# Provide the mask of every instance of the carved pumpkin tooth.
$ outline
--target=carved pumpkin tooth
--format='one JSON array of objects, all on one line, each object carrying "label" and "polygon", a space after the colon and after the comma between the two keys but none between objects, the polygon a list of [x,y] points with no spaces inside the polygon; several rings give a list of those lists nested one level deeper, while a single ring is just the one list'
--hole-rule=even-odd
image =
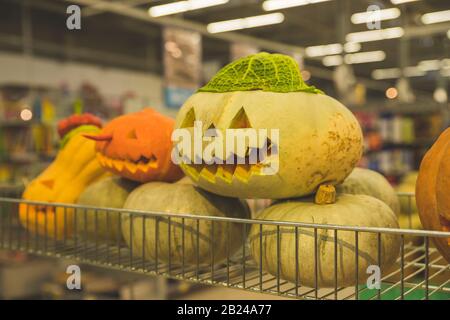
[{"label": "carved pumpkin tooth", "polygon": [[109,168],[113,168],[113,159],[109,158],[110,157],[105,157],[105,165],[109,167]]},{"label": "carved pumpkin tooth", "polygon": [[104,156],[100,153],[96,153],[96,156],[97,160],[101,166],[104,166]]},{"label": "carved pumpkin tooth", "polygon": [[200,177],[200,173],[196,170],[196,168],[190,165],[187,165],[183,163],[180,164],[180,165],[183,170],[191,177],[197,181],[198,181],[199,177]]},{"label": "carved pumpkin tooth", "polygon": [[201,170],[200,175],[203,178],[207,180],[212,183],[215,183],[216,179],[217,166],[212,166],[208,167],[205,167]]},{"label": "carved pumpkin tooth", "polygon": [[236,167],[236,165],[234,164],[230,164],[226,165],[220,165],[217,171],[216,177],[217,175],[220,179],[221,178],[228,183],[232,183],[233,177]]},{"label": "carved pumpkin tooth", "polygon": [[216,177],[219,178],[228,183],[231,183],[232,181],[232,175],[230,175],[228,171],[227,173],[224,169],[224,165],[219,165],[218,169],[216,173]]},{"label": "carved pumpkin tooth", "polygon": [[246,168],[248,167],[245,165],[238,165],[235,170],[234,173],[234,177],[235,177],[239,180],[245,183],[247,183],[251,174],[250,167]]},{"label": "carved pumpkin tooth", "polygon": [[137,167],[134,163],[127,161],[126,161],[124,165],[125,165],[125,167],[129,172],[133,174],[136,173],[137,169]]},{"label": "carved pumpkin tooth", "polygon": [[147,168],[148,167],[152,169],[156,169],[158,168],[158,164],[156,162],[152,162],[152,163],[147,164]]},{"label": "carved pumpkin tooth", "polygon": [[106,157],[102,155],[103,156],[99,156],[101,157],[99,158],[103,166],[106,166]]},{"label": "carved pumpkin tooth", "polygon": [[114,168],[116,168],[120,173],[123,170],[124,166],[124,165],[123,161],[119,160],[113,160],[113,164]]},{"label": "carved pumpkin tooth", "polygon": [[256,175],[261,173],[262,166],[261,163],[257,163],[259,164],[251,165],[250,169],[251,173],[252,174],[256,174]]},{"label": "carved pumpkin tooth", "polygon": [[136,165],[136,170],[141,172],[146,173],[150,170],[150,166],[147,165],[149,164],[139,163],[137,164]]}]

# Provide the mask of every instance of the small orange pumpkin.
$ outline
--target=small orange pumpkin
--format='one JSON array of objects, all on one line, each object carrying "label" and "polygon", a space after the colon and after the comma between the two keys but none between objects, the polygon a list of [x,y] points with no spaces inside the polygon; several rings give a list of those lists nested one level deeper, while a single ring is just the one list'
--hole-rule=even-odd
[{"label": "small orange pumpkin", "polygon": [[171,136],[174,126],[174,120],[159,113],[150,108],[146,108],[139,112],[123,115],[114,119],[103,128],[99,135],[86,135],[86,137],[97,141],[96,145],[97,157],[101,165],[108,170],[125,178],[139,182],[160,181],[165,181],[170,182],[178,180],[183,176],[182,172],[171,160],[171,153],[172,147]]},{"label": "small orange pumpkin", "polygon": [[[421,164],[416,185],[416,200],[419,213],[420,219],[424,228],[428,230],[450,231],[450,136],[450,128],[447,128],[440,136],[424,157]],[[450,238],[434,238],[436,246],[447,261],[450,262]]]}]

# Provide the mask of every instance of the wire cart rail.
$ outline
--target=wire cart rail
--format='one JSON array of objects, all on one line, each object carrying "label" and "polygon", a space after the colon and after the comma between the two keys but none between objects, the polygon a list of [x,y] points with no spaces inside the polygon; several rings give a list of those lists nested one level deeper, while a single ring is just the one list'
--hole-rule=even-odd
[{"label": "wire cart rail", "polygon": [[[0,198],[0,249],[15,250],[43,256],[74,259],[80,262],[113,269],[165,277],[192,282],[221,286],[277,295],[289,298],[306,299],[356,300],[361,299],[450,299],[450,266],[434,247],[432,239],[440,237],[450,238],[450,232],[427,231],[406,229],[371,228],[346,226],[187,215],[138,211],[30,201],[10,198]],[[372,234],[378,251],[377,260],[381,261],[385,237],[390,234],[400,242],[398,256],[392,267],[380,271],[380,277],[372,287],[368,278],[375,273],[360,269],[365,262],[364,252],[358,247],[368,234]],[[267,248],[263,246],[263,228],[271,228],[277,240],[276,254],[278,258],[276,270],[270,273],[265,270],[263,261],[257,261],[252,253],[248,233],[252,225],[260,228],[259,238],[253,239],[261,252]],[[284,242],[288,233],[295,238],[295,281],[284,279],[284,266],[280,257],[286,249]],[[321,286],[324,268],[320,251],[323,244],[334,248],[334,263],[330,270],[334,270],[333,285]],[[349,263],[353,264],[354,278],[351,286],[341,286],[338,279],[343,251],[350,250],[354,257]],[[309,275],[313,285],[305,286],[302,280],[307,270],[301,270],[301,259],[307,259],[314,266]],[[298,249],[305,237],[313,238],[315,246],[312,254],[307,256]],[[354,240],[347,249],[342,245],[340,236],[345,233],[353,233]],[[237,229],[243,234],[237,248],[233,238]],[[261,204],[254,200],[251,205],[254,212]],[[204,225],[208,225],[209,235],[202,233]],[[411,200],[414,194],[399,194]],[[38,217],[40,211],[48,213]],[[325,231],[326,239],[322,239]]]}]

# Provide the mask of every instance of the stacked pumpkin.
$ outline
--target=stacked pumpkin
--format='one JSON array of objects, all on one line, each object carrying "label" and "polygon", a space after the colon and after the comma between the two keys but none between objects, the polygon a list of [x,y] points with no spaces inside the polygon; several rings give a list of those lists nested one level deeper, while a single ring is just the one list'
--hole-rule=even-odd
[{"label": "stacked pumpkin", "polygon": [[[259,53],[236,61],[223,68],[209,83],[188,99],[179,111],[176,121],[176,128],[192,133],[200,132],[211,138],[211,130],[222,133],[219,137],[222,146],[227,145],[228,141],[222,141],[228,129],[240,130],[244,132],[254,129],[259,132],[275,130],[275,138],[266,136],[265,141],[245,142],[244,149],[222,152],[221,148],[215,149],[210,159],[195,162],[196,154],[180,142],[175,141],[174,153],[184,159],[179,166],[202,189],[223,196],[277,199],[275,203],[260,212],[257,219],[266,220],[368,227],[397,228],[398,201],[392,188],[383,177],[373,172],[356,169],[348,181],[344,182],[360,159],[362,152],[362,134],[359,124],[351,112],[342,104],[303,81],[297,63],[290,57],[278,54]],[[302,285],[325,287],[334,285],[333,257],[334,243],[338,245],[336,277],[339,286],[355,285],[355,270],[359,273],[358,283],[365,282],[367,266],[381,262],[380,268],[384,272],[394,262],[399,251],[399,237],[383,233],[379,258],[376,234],[360,232],[358,242],[359,260],[357,270],[354,261],[356,247],[354,231],[338,231],[337,238],[333,230],[319,229],[315,243],[314,229],[269,225],[262,222],[252,225],[249,237],[251,252],[255,260],[268,272],[291,281],[299,280]],[[265,157],[252,164],[248,164],[251,152],[266,147]],[[340,188],[337,194],[334,187],[345,182]],[[228,163],[229,158],[243,162]]]},{"label": "stacked pumpkin", "polygon": [[[355,285],[355,272],[360,275],[356,282],[365,282],[367,266],[380,262],[382,272],[392,264],[399,252],[399,237],[383,234],[380,249],[376,234],[360,232],[357,245],[354,232],[324,229],[298,228],[255,223],[248,231],[245,224],[230,223],[216,217],[250,218],[248,207],[241,199],[260,198],[277,200],[259,214],[257,219],[266,220],[365,227],[396,228],[399,203],[392,189],[383,177],[373,172],[354,168],[362,155],[362,133],[357,120],[345,106],[303,81],[297,63],[290,57],[278,54],[259,53],[236,61],[226,66],[207,84],[185,102],[174,121],[150,109],[116,118],[101,130],[96,127],[84,130],[70,126],[69,139],[52,166],[32,183],[24,194],[26,199],[73,203],[91,206],[138,210],[140,214],[123,214],[105,209],[83,210],[77,213],[77,225],[68,227],[95,239],[125,241],[136,256],[150,260],[189,264],[218,263],[243,246],[249,232],[250,252],[266,271],[291,281],[299,280],[300,284],[323,287],[334,285],[335,274],[339,286]],[[261,134],[256,141],[247,139],[230,150],[226,150],[229,129],[236,130],[241,137],[253,130]],[[28,210],[21,208],[21,220],[41,228],[42,220],[60,215],[42,209],[30,222]],[[42,197],[38,187],[53,185],[58,177],[63,185],[50,197]],[[197,133],[216,143],[209,145],[204,140],[199,143],[194,139]],[[334,244],[338,245],[337,269],[333,270]],[[199,160],[196,148],[209,150],[209,158],[203,151]],[[188,141],[176,141],[172,144],[172,137],[187,137]],[[205,216],[205,219],[191,219],[185,214]],[[359,253],[358,265],[353,262],[357,249]],[[105,174],[105,169],[114,175],[100,180]],[[258,155],[255,162],[249,162],[255,151]],[[67,188],[71,197],[63,198],[56,195],[66,194]],[[183,172],[189,177],[181,180]],[[157,212],[169,213],[162,217]]]}]

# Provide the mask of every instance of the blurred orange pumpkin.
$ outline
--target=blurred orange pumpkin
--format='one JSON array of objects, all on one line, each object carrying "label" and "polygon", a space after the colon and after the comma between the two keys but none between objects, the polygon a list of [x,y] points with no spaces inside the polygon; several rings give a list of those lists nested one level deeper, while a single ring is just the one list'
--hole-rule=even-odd
[{"label": "blurred orange pumpkin", "polygon": [[139,182],[160,181],[165,181],[170,182],[178,180],[183,176],[182,172],[171,160],[171,155],[172,145],[171,136],[174,126],[174,120],[159,113],[150,108],[146,108],[139,112],[123,115],[116,118],[106,125],[98,135],[86,135],[86,137],[97,141],[96,145],[97,157],[101,165],[108,170],[125,178]]},{"label": "blurred orange pumpkin", "polygon": [[[426,230],[450,231],[450,136],[450,128],[447,128],[440,136],[424,157],[421,164],[416,185],[416,200],[422,225]],[[434,238],[436,246],[447,261],[450,262],[450,238]]]}]

